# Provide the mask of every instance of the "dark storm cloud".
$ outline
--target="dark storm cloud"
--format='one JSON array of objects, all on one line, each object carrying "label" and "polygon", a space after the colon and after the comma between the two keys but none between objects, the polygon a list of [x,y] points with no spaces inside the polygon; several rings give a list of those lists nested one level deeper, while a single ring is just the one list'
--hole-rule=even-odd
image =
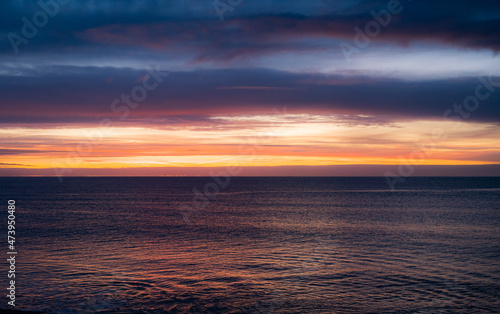
[{"label": "dark storm cloud", "polygon": [[[188,72],[172,72],[156,89],[149,91],[144,101],[138,101],[135,108],[129,106],[130,120],[166,118],[170,116],[187,115],[205,116],[221,114],[269,113],[275,108],[281,108],[286,105],[289,113],[318,113],[378,115],[389,115],[399,119],[417,119],[421,118],[442,119],[444,112],[452,108],[455,103],[461,106],[467,97],[476,97],[478,88],[482,99],[466,119],[473,121],[500,122],[500,78],[467,78],[425,81],[407,81],[396,79],[378,79],[365,76],[349,76],[309,74],[298,74],[262,69],[240,69],[236,70],[204,70]],[[141,86],[147,74],[146,70],[87,67],[48,67],[36,75],[29,72],[4,77],[0,84],[0,106],[2,110],[1,123],[49,122],[54,119],[63,122],[83,122],[104,117],[120,116],[119,110],[112,112],[110,105],[115,99],[122,99],[122,94],[131,95],[135,86]],[[128,106],[123,101],[116,108]],[[493,83],[482,86],[480,81]],[[475,106],[473,100],[467,107]]]},{"label": "dark storm cloud", "polygon": [[[121,115],[110,110],[110,104],[124,94],[130,94],[133,87],[140,84],[146,72],[122,67],[131,66],[122,60],[120,68],[86,66],[89,59],[130,57],[135,66],[160,58],[167,49],[180,58],[192,52],[191,66],[198,61],[225,61],[244,56],[252,56],[275,52],[320,50],[339,47],[331,40],[352,40],[356,26],[361,28],[374,18],[371,13],[387,9],[388,1],[375,0],[359,1],[246,1],[225,16],[224,22],[220,21],[211,1],[104,1],[74,1],[58,6],[58,10],[28,43],[19,45],[23,57],[14,54],[8,38],[9,33],[22,34],[23,18],[31,19],[42,8],[38,1],[0,1],[0,66],[0,123],[85,123],[104,117]],[[263,69],[219,69],[172,73],[135,108],[130,108],[130,117],[126,120],[164,118],[183,115],[204,117],[223,113],[236,114],[251,112],[268,113],[272,108],[286,106],[290,112],[383,115],[408,119],[429,118],[440,119],[445,111],[474,93],[479,80],[469,77],[441,80],[406,81],[398,79],[378,79],[363,75],[345,77],[341,75],[298,74]],[[431,40],[460,47],[485,48],[498,51],[500,47],[500,1],[417,1],[401,0],[402,12],[391,17],[391,23],[374,41],[404,44],[417,40]],[[500,93],[496,89],[467,120],[500,122]],[[46,66],[57,63],[62,55],[82,66]],[[57,3],[51,0],[40,0],[43,4]]]},{"label": "dark storm cloud", "polygon": [[[139,47],[150,49],[169,49],[177,46],[198,52],[200,59],[218,59],[253,53],[263,53],[270,51],[321,49],[326,47],[312,45],[306,42],[290,43],[286,39],[302,37],[312,39],[323,37],[350,41],[355,34],[354,27],[363,28],[367,23],[374,20],[371,11],[387,10],[388,1],[374,0],[360,1],[245,1],[232,11],[228,12],[225,21],[221,22],[213,6],[213,1],[82,1],[74,0],[59,6],[59,11],[26,45],[20,44],[19,49],[32,52],[51,51],[66,51],[70,53],[76,50],[88,51],[92,54],[109,53],[104,47],[114,47],[124,53],[124,49],[134,51]],[[400,0],[402,12],[392,16],[390,24],[373,40],[403,44],[419,40],[431,40],[456,46],[500,50],[500,1],[418,1]],[[4,53],[13,53],[7,34],[12,32],[21,35],[22,17],[32,19],[33,14],[41,10],[36,1],[1,1],[0,6],[0,18],[1,48]]]}]

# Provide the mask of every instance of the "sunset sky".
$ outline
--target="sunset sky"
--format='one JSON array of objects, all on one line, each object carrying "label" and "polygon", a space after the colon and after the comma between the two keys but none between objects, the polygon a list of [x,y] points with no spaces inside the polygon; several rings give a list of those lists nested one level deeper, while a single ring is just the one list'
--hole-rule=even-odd
[{"label": "sunset sky", "polygon": [[228,167],[242,167],[237,175],[383,175],[388,171],[402,176],[401,165],[413,167],[412,175],[500,175],[500,1],[378,1],[374,0],[356,1],[268,1],[260,0],[86,1],[69,0],[13,1],[0,2],[0,175],[203,175]]}]

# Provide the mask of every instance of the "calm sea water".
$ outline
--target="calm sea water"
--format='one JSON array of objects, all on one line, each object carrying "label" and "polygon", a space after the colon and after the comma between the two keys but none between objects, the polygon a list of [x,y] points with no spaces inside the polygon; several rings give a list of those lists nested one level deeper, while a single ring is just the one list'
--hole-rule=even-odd
[{"label": "calm sea water", "polygon": [[[16,309],[60,313],[104,312],[117,313],[487,313],[498,313],[500,306],[500,178],[410,178],[391,192],[384,178],[234,178],[207,202],[192,190],[214,192],[216,182],[211,178],[66,178],[61,184],[54,178],[0,178],[0,192],[5,214],[1,233],[6,235],[7,199],[15,199],[17,206],[17,294]],[[196,210],[178,210],[181,205],[193,206],[193,197],[204,206]],[[7,261],[0,264],[4,277],[0,282],[7,288]],[[7,308],[8,299],[4,296],[0,308]]]}]

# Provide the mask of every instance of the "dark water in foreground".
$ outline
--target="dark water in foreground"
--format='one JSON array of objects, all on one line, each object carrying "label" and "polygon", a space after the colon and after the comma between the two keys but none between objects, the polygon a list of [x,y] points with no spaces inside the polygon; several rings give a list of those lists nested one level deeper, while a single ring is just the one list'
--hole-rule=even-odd
[{"label": "dark water in foreground", "polygon": [[[500,178],[410,178],[394,192],[390,191],[384,178],[235,178],[198,212],[178,209],[180,204],[193,204],[193,187],[201,191],[212,178],[67,178],[60,184],[55,178],[0,178],[0,193],[5,215],[0,231],[6,236],[7,199],[16,199],[17,243],[17,309],[61,313],[104,312],[185,313],[497,313],[500,308]],[[7,261],[0,264],[5,275],[1,281],[7,289]],[[0,308],[7,308],[8,299],[4,296]]]}]

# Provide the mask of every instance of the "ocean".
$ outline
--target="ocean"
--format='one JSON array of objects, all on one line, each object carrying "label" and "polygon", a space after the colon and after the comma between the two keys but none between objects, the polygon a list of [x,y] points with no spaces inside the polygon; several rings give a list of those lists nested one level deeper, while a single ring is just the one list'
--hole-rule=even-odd
[{"label": "ocean", "polygon": [[[0,193],[4,210],[1,229],[4,236],[4,251],[8,253],[7,234],[8,200],[15,200],[16,242],[15,309],[55,313],[418,313],[500,313],[500,178],[408,178],[392,192],[384,178],[364,177],[311,178],[305,177],[247,177],[221,178],[199,177],[97,177],[56,179],[58,178],[0,178]],[[9,261],[1,262],[4,290],[9,287]],[[12,309],[5,294],[0,309]]]}]

